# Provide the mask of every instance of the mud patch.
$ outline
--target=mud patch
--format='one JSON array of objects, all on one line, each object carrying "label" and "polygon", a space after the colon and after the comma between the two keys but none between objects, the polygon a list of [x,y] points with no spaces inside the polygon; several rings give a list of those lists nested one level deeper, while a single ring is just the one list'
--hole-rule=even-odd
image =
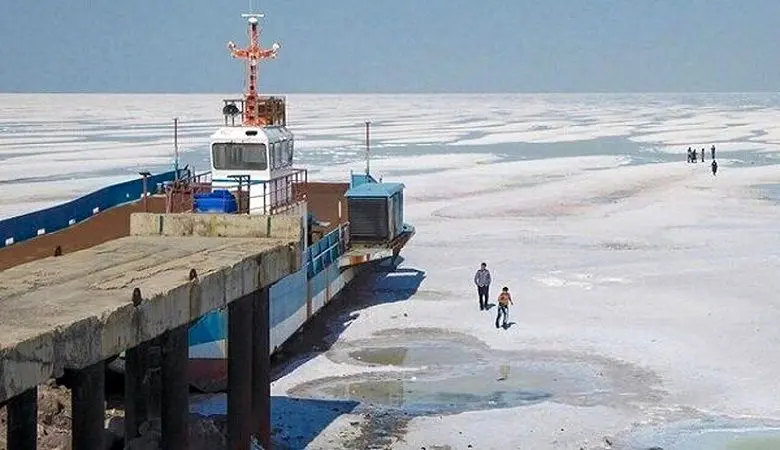
[{"label": "mud patch", "polygon": [[551,352],[523,352],[494,350],[470,336],[436,329],[408,329],[377,332],[375,338],[337,345],[327,353],[328,358],[336,362],[361,366],[384,367],[386,371],[363,373],[342,377],[326,377],[301,384],[288,391],[289,396],[330,401],[350,401],[379,410],[400,412],[413,415],[454,414],[469,411],[518,407],[549,401],[578,406],[627,405],[659,401],[663,394],[658,387],[659,381],[654,374],[622,362],[600,357]]}]

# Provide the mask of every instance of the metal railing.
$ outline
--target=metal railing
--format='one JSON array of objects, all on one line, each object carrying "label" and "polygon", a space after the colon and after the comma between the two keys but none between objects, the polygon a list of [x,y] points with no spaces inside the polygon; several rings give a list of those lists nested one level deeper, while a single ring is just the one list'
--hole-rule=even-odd
[{"label": "metal railing", "polygon": [[177,180],[164,184],[164,189],[166,197],[166,213],[193,211],[193,195],[201,193],[207,193],[212,191],[211,180],[211,171],[198,174],[192,173],[187,176]]},{"label": "metal railing", "polygon": [[256,181],[249,181],[249,212],[253,214],[259,214],[270,215],[282,213],[294,206],[303,198],[301,194],[296,195],[293,191],[293,185],[298,184],[306,184],[308,181],[308,173],[306,169],[294,169],[293,171],[285,175],[268,180]]},{"label": "metal railing", "polygon": [[[266,121],[267,125],[276,126],[286,126],[286,101],[284,96],[261,96],[256,99],[255,106],[257,110],[257,116],[262,118]],[[243,98],[232,98],[228,99],[223,99],[223,114],[225,126],[241,126],[246,112],[246,100]]]},{"label": "metal railing", "polygon": [[308,278],[312,278],[321,272],[332,263],[338,260],[339,257],[346,253],[349,247],[349,221],[342,224],[324,236],[307,249],[307,270]]},{"label": "metal railing", "polygon": [[[268,180],[254,181],[247,175],[237,175],[231,176],[236,183],[223,188],[231,191],[235,195],[238,205],[238,213],[248,213],[266,215],[280,214],[294,210],[304,198],[304,194],[300,192],[295,192],[293,188],[294,184],[306,184],[308,180],[308,173],[306,169],[295,169],[284,175]],[[196,174],[168,183],[164,186],[166,197],[166,212],[176,212],[193,211],[193,198],[195,194],[212,192],[211,172]]]}]

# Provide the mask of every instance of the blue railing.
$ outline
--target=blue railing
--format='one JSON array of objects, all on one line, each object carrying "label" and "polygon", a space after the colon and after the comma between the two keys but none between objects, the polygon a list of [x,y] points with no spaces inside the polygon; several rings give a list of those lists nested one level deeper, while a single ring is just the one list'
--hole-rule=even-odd
[{"label": "blue railing", "polygon": [[[143,178],[108,186],[68,202],[52,207],[0,221],[0,248],[30,239],[40,235],[58,231],[85,220],[98,213],[110,208],[129,202],[135,201],[143,196]],[[150,193],[156,191],[156,185],[172,181],[176,178],[176,171],[171,171],[147,177],[147,187]],[[189,168],[179,169],[180,178],[189,176]]]},{"label": "blue railing", "polygon": [[344,224],[324,236],[310,247],[307,248],[307,268],[308,278],[311,279],[339,258],[347,250],[348,228],[348,224]]}]

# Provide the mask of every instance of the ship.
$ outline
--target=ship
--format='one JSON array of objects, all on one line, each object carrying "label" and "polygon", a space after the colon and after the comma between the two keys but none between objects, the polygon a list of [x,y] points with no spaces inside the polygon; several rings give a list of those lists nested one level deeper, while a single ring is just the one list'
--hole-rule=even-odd
[{"label": "ship", "polygon": [[[394,267],[402,250],[415,234],[415,228],[404,221],[404,184],[399,182],[386,182],[371,175],[367,157],[365,173],[345,172],[345,181],[340,183],[311,181],[307,169],[294,165],[295,138],[287,125],[286,97],[280,96],[261,96],[257,86],[259,62],[276,57],[281,46],[277,43],[264,49],[260,43],[262,13],[242,14],[247,24],[249,43],[245,49],[230,41],[227,46],[231,56],[244,61],[246,68],[245,88],[241,97],[224,99],[220,106],[223,123],[209,138],[209,170],[198,174],[189,167],[179,168],[177,160],[174,170],[157,174],[141,172],[138,179],[106,187],[66,203],[42,210],[0,221],[0,270],[37,259],[75,251],[128,235],[130,215],[135,212],[210,214],[288,215],[301,218],[300,270],[274,283],[269,290],[269,333],[271,356],[365,270],[384,264]],[[214,310],[192,323],[189,328],[189,383],[203,393],[224,390],[227,383],[227,308]],[[120,373],[123,368],[123,354],[108,366]],[[367,151],[369,122],[365,122]]]}]

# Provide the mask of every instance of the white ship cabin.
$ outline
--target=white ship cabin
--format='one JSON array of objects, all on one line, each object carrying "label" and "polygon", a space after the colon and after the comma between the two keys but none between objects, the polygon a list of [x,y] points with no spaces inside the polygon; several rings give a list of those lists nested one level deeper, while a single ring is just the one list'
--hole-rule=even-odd
[{"label": "white ship cabin", "polygon": [[299,181],[292,176],[300,171],[293,168],[294,139],[292,133],[285,127],[280,125],[261,127],[229,126],[220,128],[210,138],[210,162],[212,174],[212,188],[236,191],[241,177],[245,193],[248,180],[249,186],[249,213],[260,214],[271,214],[280,206],[292,203],[292,182]]}]

